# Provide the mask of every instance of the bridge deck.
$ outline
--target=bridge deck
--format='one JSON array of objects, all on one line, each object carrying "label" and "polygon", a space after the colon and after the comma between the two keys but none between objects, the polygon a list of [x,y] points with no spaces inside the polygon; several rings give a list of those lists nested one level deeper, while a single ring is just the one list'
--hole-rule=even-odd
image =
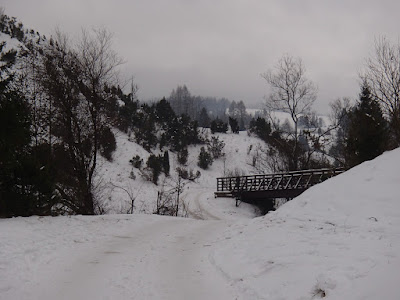
[{"label": "bridge deck", "polygon": [[237,198],[240,197],[242,201],[244,198],[261,199],[288,198],[293,198],[299,195],[307,189],[312,186],[341,173],[344,172],[344,169],[320,169],[316,170],[305,170],[288,172],[284,173],[266,174],[232,177],[223,177],[217,178],[217,191],[215,194],[216,197],[221,196],[231,195]]}]

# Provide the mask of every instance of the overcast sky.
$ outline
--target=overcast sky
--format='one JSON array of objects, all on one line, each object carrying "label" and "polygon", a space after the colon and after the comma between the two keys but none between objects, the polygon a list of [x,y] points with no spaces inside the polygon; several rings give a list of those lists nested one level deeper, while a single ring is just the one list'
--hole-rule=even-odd
[{"label": "overcast sky", "polygon": [[315,109],[324,113],[328,112],[328,103],[339,97],[357,98],[359,91],[358,74],[362,68],[364,59],[372,53],[374,38],[385,35],[395,42],[399,40],[400,20],[400,0],[365,0],[361,1],[343,0],[273,0],[112,0],[1,0],[6,14],[17,17],[27,28],[32,28],[49,37],[57,26],[67,33],[78,36],[82,28],[105,26],[110,31],[114,33],[114,48],[126,61],[121,73],[127,78],[134,76],[141,99],[158,98],[169,95],[175,86],[186,84],[193,95],[223,97],[237,101],[242,100],[247,104],[262,104],[264,96],[268,94],[268,87],[260,74],[273,67],[284,53],[302,58],[307,70],[307,76],[318,85],[319,89]]}]

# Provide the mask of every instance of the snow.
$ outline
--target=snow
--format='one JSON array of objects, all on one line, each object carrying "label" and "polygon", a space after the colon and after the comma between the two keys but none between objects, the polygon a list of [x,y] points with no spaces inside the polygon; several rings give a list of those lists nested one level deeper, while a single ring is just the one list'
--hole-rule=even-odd
[{"label": "snow", "polygon": [[12,49],[14,50],[18,50],[22,45],[17,39],[13,38],[10,37],[10,35],[0,32],[0,43],[3,42],[7,43],[3,49],[4,52],[6,52]]},{"label": "snow", "polygon": [[[159,187],[145,180],[128,162],[137,154],[146,161],[150,153],[132,141],[126,134],[115,131],[118,146],[111,163],[100,158],[96,181],[101,204],[108,215],[99,216],[39,217],[0,219],[0,299],[319,299],[399,299],[398,292],[400,261],[400,174],[398,168],[400,161],[400,149],[393,150],[310,189],[298,197],[263,217],[258,217],[258,210],[244,202],[237,208],[232,198],[214,198],[216,177],[238,174],[253,174],[258,172],[251,164],[257,148],[263,146],[259,140],[242,132],[238,134],[216,134],[225,144],[225,156],[215,161],[208,171],[197,168],[197,158],[201,145],[191,146],[187,169],[201,170],[201,177],[194,183],[187,183],[182,197],[187,205],[189,219],[151,215],[155,210],[157,193],[163,180],[172,181],[176,175],[176,154],[170,153],[172,174],[170,178],[161,177]],[[17,49],[21,43],[0,32],[0,39],[7,42],[7,49]],[[277,112],[273,115],[282,124],[287,120],[292,123],[289,114]],[[135,198],[133,214],[126,214],[131,208],[131,198]],[[326,127],[330,124],[328,119],[324,118]]]},{"label": "snow", "polygon": [[[166,180],[166,185],[173,184],[172,182],[176,177],[176,167],[183,167],[178,165],[176,153],[169,152],[171,174],[171,178],[160,177],[158,186],[143,179],[138,169],[133,168],[129,161],[133,156],[138,155],[144,160],[144,166],[150,153],[134,142],[129,136],[122,132],[114,130],[118,147],[113,155],[113,161],[109,162],[101,157],[96,180],[101,192],[101,203],[107,213],[128,213],[131,203],[129,192],[135,199],[134,213],[152,213],[156,210],[157,191],[161,190],[164,179]],[[203,206],[209,208],[208,211],[214,211],[216,206],[221,206],[221,212],[216,212],[218,218],[227,218],[231,215],[235,218],[252,218],[260,214],[252,206],[245,204],[238,209],[234,208],[234,201],[230,199],[214,199],[214,192],[216,188],[216,178],[237,173],[243,175],[258,173],[251,164],[254,151],[262,142],[257,138],[248,136],[247,132],[243,131],[238,134],[214,134],[226,144],[224,148],[225,156],[214,161],[209,170],[202,170],[197,166],[198,156],[203,145],[190,146],[188,161],[186,169],[201,172],[201,176],[195,183],[187,182],[182,197],[188,205],[193,217],[199,218],[198,214],[202,214]],[[135,174],[135,179],[131,179],[131,172]],[[202,205],[198,204],[200,198]]]},{"label": "snow", "polygon": [[10,220],[0,220],[2,230],[0,234],[2,241],[0,248],[0,299],[189,299],[205,299],[216,296],[221,299],[232,299],[229,284],[209,261],[207,248],[216,243],[217,229],[225,227],[224,222],[206,221],[196,221],[189,219],[143,215],[113,215],[115,216],[71,217],[44,217],[18,218]]},{"label": "snow", "polygon": [[138,214],[128,215],[17,218],[0,220],[0,299],[319,299],[398,299],[400,256],[400,231],[399,174],[400,149],[395,149],[310,189],[297,198],[285,204],[276,211],[259,218],[246,219],[245,214],[237,213],[241,218],[234,216],[231,202],[226,199],[210,199],[206,188],[198,187],[196,203],[201,206],[202,217],[209,221]]},{"label": "snow", "polygon": [[399,188],[400,176],[398,169],[400,158],[400,149],[396,149],[312,188],[272,213],[244,224],[238,224],[226,231],[225,236],[232,237],[214,253],[216,263],[231,281],[237,282],[242,292],[252,299],[314,299],[325,293],[327,299],[398,299],[397,286],[399,282],[400,218]]}]

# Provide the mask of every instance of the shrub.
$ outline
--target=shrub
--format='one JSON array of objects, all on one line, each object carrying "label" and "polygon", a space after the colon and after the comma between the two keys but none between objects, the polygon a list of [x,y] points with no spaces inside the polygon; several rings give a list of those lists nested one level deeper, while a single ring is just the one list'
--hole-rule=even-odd
[{"label": "shrub", "polygon": [[213,158],[213,159],[217,159],[225,155],[225,154],[223,151],[225,144],[222,140],[221,142],[218,137],[213,137],[215,136],[211,137],[211,141],[208,142],[208,147],[207,145],[208,150],[211,154]]},{"label": "shrub", "polygon": [[197,171],[195,174],[194,171],[192,169],[188,170],[183,168],[179,168],[179,167],[175,170],[177,171],[179,176],[183,179],[191,181],[195,181],[196,179],[200,178],[201,174],[200,171]]},{"label": "shrub", "polygon": [[134,167],[138,169],[140,169],[142,167],[143,163],[143,159],[141,159],[139,155],[134,156],[131,160],[128,161],[134,166],[132,167]]}]

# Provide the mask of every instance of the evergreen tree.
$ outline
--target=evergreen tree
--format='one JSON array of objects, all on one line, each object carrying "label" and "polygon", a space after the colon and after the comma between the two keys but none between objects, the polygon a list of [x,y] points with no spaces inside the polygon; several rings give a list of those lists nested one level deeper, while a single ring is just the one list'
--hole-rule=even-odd
[{"label": "evergreen tree", "polygon": [[157,120],[160,122],[164,122],[169,123],[175,118],[175,114],[169,102],[164,98],[163,98],[156,104],[155,109],[155,115],[157,116]]},{"label": "evergreen tree", "polygon": [[217,159],[225,155],[225,154],[223,151],[225,144],[224,142],[219,140],[218,136],[212,136],[210,141],[208,141],[207,146],[208,151],[212,154],[212,158],[215,159]]},{"label": "evergreen tree", "polygon": [[208,128],[210,125],[210,118],[207,112],[207,109],[203,107],[200,112],[199,119],[199,126],[204,128]]},{"label": "evergreen tree", "polygon": [[208,169],[208,167],[212,164],[213,160],[213,159],[210,153],[206,151],[204,147],[201,147],[199,156],[198,157],[198,166],[203,169]]},{"label": "evergreen tree", "polygon": [[350,166],[354,166],[364,161],[373,159],[384,152],[387,148],[388,144],[388,126],[387,122],[384,118],[380,106],[372,97],[368,86],[364,82],[362,89],[359,102],[352,112],[350,112],[349,119],[350,120],[349,125],[346,143],[346,163]]},{"label": "evergreen tree", "polygon": [[166,151],[164,152],[163,161],[163,169],[166,176],[169,176],[170,172],[169,154],[169,153],[170,152]]},{"label": "evergreen tree", "polygon": [[184,148],[179,151],[178,150],[177,157],[178,163],[181,165],[186,165],[188,157],[188,152],[187,148]]},{"label": "evergreen tree", "polygon": [[152,171],[152,182],[157,185],[159,176],[161,173],[163,165],[162,158],[153,154],[151,154],[148,159],[147,163],[147,167],[151,169]]},{"label": "evergreen tree", "polygon": [[231,117],[229,117],[229,124],[231,128],[232,132],[238,134],[239,132],[239,125],[236,119],[235,119]]},{"label": "evergreen tree", "polygon": [[105,126],[103,130],[100,134],[99,146],[101,155],[109,161],[112,161],[112,154],[116,149],[116,140],[114,135],[109,127]]},{"label": "evergreen tree", "polygon": [[239,124],[240,130],[245,130],[245,125],[247,117],[246,107],[245,106],[243,102],[244,101],[239,101],[237,105],[237,109],[239,114]]},{"label": "evergreen tree", "polygon": [[256,119],[253,118],[250,122],[249,129],[250,132],[255,134],[261,139],[267,143],[271,134],[271,126],[264,118],[258,117]]},{"label": "evergreen tree", "polygon": [[212,134],[217,133],[215,132],[226,133],[228,129],[228,124],[224,122],[218,118],[211,122],[211,126],[210,126]]}]

